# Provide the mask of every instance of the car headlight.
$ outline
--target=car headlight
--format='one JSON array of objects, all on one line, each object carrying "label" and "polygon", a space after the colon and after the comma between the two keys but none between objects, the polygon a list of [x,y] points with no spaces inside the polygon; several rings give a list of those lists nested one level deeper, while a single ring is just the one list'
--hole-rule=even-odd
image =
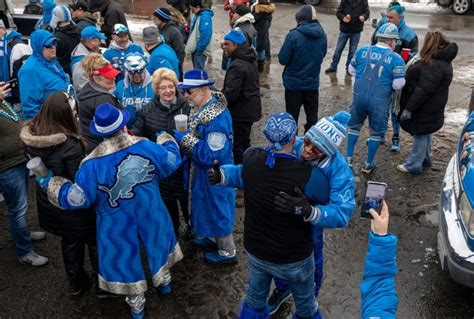
[{"label": "car headlight", "polygon": [[459,200],[459,209],[461,216],[463,222],[466,226],[470,234],[470,235],[474,237],[474,215],[473,210],[465,192],[462,192],[462,193]]}]

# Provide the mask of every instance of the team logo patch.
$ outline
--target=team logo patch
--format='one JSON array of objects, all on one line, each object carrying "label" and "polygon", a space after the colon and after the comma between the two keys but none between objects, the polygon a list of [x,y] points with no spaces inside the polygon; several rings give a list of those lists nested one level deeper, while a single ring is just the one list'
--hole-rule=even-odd
[{"label": "team logo patch", "polygon": [[149,159],[136,155],[129,154],[117,167],[116,180],[111,189],[103,185],[99,185],[98,188],[108,194],[109,198],[109,203],[111,207],[116,207],[120,204],[117,202],[121,199],[131,199],[136,195],[133,191],[134,187],[140,184],[146,183],[154,179],[155,166],[151,164]]}]

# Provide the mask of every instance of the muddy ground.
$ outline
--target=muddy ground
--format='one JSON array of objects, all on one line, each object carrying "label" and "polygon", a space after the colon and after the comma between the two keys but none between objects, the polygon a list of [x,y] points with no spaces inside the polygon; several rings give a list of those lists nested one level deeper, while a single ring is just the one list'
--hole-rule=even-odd
[{"label": "muddy ground", "polygon": [[[420,176],[401,174],[394,168],[406,159],[411,146],[409,134],[402,134],[402,147],[400,153],[391,154],[387,146],[381,146],[377,159],[377,169],[368,177],[359,173],[360,164],[366,156],[365,137],[361,136],[355,161],[358,201],[360,203],[366,179],[386,182],[389,186],[386,199],[391,213],[391,231],[399,237],[397,290],[399,297],[398,318],[474,318],[474,291],[457,284],[441,271],[436,250],[437,210],[440,189],[445,167],[455,149],[455,141],[465,118],[473,77],[466,72],[472,70],[474,39],[471,31],[474,24],[473,16],[457,17],[444,11],[438,14],[407,14],[407,20],[413,24],[421,40],[428,29],[440,28],[461,47],[454,64],[455,76],[448,105],[446,126],[433,137],[433,167]],[[45,241],[33,244],[36,251],[49,257],[50,261],[47,266],[37,269],[17,264],[7,226],[4,202],[0,205],[0,318],[30,318],[34,317],[63,318],[120,318],[128,316],[128,308],[122,300],[97,300],[91,290],[80,298],[69,297],[58,238],[50,234]],[[243,208],[237,208],[235,238],[239,253],[239,262],[236,266],[214,267],[203,264],[197,251],[189,246],[189,241],[182,241],[185,258],[173,268],[173,293],[167,297],[159,296],[153,288],[147,291],[147,318],[234,318],[238,312],[238,306],[245,293],[247,271],[242,242],[243,224]],[[359,205],[348,227],[342,230],[326,230],[325,275],[319,301],[323,314],[328,318],[354,318],[359,316],[360,304],[358,285],[362,277],[369,222],[358,219]],[[285,109],[281,81],[282,68],[277,62],[277,54],[288,30],[294,26],[294,13],[298,6],[279,4],[271,29],[272,59],[261,78],[264,118],[255,125],[252,140],[255,144],[263,143],[261,132],[263,122],[269,114]],[[349,106],[353,79],[346,77],[342,66],[345,61],[344,55],[337,75],[329,76],[321,74],[320,100],[320,116],[331,114]],[[213,77],[221,84],[225,73],[219,70],[221,55],[218,44],[227,29],[227,14],[223,12],[222,5],[215,5],[215,52],[209,68]],[[333,12],[318,6],[319,19],[328,33],[329,51],[321,70],[326,69],[329,65],[338,35],[338,25]],[[32,230],[38,228],[34,195],[34,186],[31,182],[29,218]],[[273,318],[289,318],[293,307],[287,302]],[[360,43],[368,43],[372,29],[367,24]],[[142,19],[135,19],[133,25],[138,26],[148,23]],[[299,122],[304,124],[304,113]],[[381,10],[374,9],[373,14]]]}]

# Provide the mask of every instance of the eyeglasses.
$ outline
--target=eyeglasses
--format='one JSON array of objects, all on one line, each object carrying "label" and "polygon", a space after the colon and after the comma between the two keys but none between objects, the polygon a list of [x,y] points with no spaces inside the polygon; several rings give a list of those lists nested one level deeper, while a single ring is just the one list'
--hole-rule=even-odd
[{"label": "eyeglasses", "polygon": [[171,91],[175,89],[175,86],[173,85],[169,85],[167,86],[162,86],[158,87],[159,90],[165,92],[163,91],[169,90]]},{"label": "eyeglasses", "polygon": [[396,17],[394,16],[387,16],[389,15],[385,16],[388,18],[386,19],[393,19]]}]

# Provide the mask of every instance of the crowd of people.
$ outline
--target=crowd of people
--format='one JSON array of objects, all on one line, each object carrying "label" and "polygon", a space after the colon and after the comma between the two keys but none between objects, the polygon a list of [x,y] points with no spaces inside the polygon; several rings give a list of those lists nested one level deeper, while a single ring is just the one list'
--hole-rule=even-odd
[{"label": "crowd of people", "polygon": [[[0,96],[0,191],[5,199],[12,236],[19,262],[33,266],[45,265],[49,258],[35,254],[30,241],[44,239],[45,233],[28,231],[28,158],[40,158],[48,173],[36,176],[36,199],[40,228],[61,238],[61,250],[71,295],[78,296],[93,285],[99,298],[125,296],[133,318],[143,318],[147,283],[140,252],[145,251],[153,285],[162,294],[171,294],[171,268],[184,257],[178,240],[183,232],[193,235],[192,245],[204,250],[203,261],[214,265],[236,264],[238,257],[233,235],[237,188],[242,190],[245,205],[244,242],[249,269],[248,291],[241,305],[240,318],[268,318],[292,295],[298,318],[322,318],[317,302],[323,276],[323,228],[346,228],[355,209],[354,158],[357,140],[367,117],[370,131],[362,172],[368,174],[375,169],[377,147],[385,140],[390,115],[393,132],[391,151],[400,150],[399,126],[414,136],[412,150],[406,162],[396,167],[400,172],[418,174],[431,165],[431,135],[442,127],[457,46],[438,31],[427,33],[420,51],[416,34],[405,22],[403,6],[393,1],[378,23],[374,23],[373,43],[357,49],[363,27],[371,15],[366,0],[342,0],[336,14],[341,26],[332,62],[326,73],[335,73],[345,45],[350,42],[345,76],[355,77],[351,108],[318,119],[319,79],[322,62],[327,53],[328,38],[313,6],[304,4],[295,14],[296,27],[288,32],[277,59],[285,67],[282,75],[286,111],[268,116],[262,133],[267,145],[251,146],[252,124],[263,119],[259,77],[270,54],[269,30],[276,7],[268,0],[226,2],[230,26],[222,44],[225,76],[222,89],[217,90],[205,67],[212,53],[213,15],[211,4],[202,0],[170,1],[171,8],[159,7],[152,13],[154,24],[143,29],[143,46],[133,41],[123,10],[110,0],[75,1],[70,7],[45,0],[43,17],[26,45],[20,33],[0,22],[0,37],[2,42]],[[388,208],[385,203],[380,212],[373,211],[364,279],[361,285],[362,317],[396,318],[397,301],[395,287],[397,238],[388,232]],[[303,105],[306,117],[303,134],[298,135],[298,118]],[[89,274],[84,267],[86,246],[93,273]],[[185,72],[183,65],[187,53],[194,68]],[[186,129],[177,127],[177,117],[188,119]],[[347,137],[347,151],[344,156],[339,148]],[[272,279],[276,287],[268,296]]]}]

